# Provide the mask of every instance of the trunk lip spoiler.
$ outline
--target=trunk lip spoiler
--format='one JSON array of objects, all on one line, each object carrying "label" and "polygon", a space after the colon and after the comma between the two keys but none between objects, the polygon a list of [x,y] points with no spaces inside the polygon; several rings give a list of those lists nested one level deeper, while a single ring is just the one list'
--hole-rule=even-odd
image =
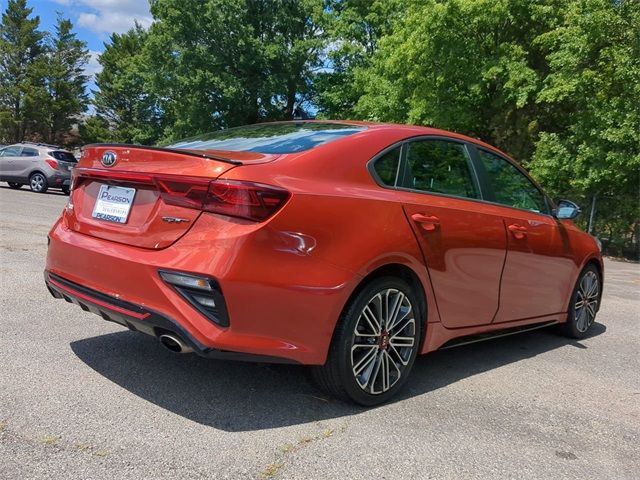
[{"label": "trunk lip spoiler", "polygon": [[155,151],[167,152],[215,160],[238,166],[244,165],[242,161],[230,159],[225,157],[212,155],[203,153],[198,153],[192,150],[188,150],[149,146],[120,143],[94,143],[85,145],[82,149],[83,150],[87,148],[107,148],[111,147],[116,148],[130,148]]}]

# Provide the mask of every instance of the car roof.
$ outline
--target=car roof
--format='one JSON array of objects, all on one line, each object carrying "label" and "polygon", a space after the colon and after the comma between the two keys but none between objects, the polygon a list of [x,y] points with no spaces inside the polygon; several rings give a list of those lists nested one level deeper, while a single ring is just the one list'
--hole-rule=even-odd
[{"label": "car roof", "polygon": [[48,150],[63,151],[67,152],[69,151],[58,146],[44,143],[28,142],[19,142],[14,144],[6,145],[2,146],[2,148],[7,147],[24,147],[33,148],[39,150]]}]

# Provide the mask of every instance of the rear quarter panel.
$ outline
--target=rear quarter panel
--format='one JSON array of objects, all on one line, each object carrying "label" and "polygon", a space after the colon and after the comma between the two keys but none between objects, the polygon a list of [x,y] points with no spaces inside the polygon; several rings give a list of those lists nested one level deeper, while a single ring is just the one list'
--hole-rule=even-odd
[{"label": "rear quarter panel", "polygon": [[[389,145],[407,137],[407,132],[375,131],[362,133],[356,137],[338,140],[317,149],[305,153],[285,156],[272,163],[239,167],[225,173],[222,177],[240,180],[247,180],[280,186],[290,191],[292,196],[287,205],[269,222],[262,234],[272,236],[271,241],[279,242],[282,250],[289,251],[292,256],[303,256],[333,265],[351,273],[341,287],[339,299],[327,322],[327,329],[324,333],[330,339],[344,305],[365,276],[382,266],[390,264],[401,264],[411,269],[419,279],[425,292],[427,305],[435,305],[428,275],[417,241],[395,192],[378,186],[367,171],[366,164],[374,156]],[[322,282],[313,270],[307,270],[299,280],[308,286]],[[428,308],[426,322],[439,322],[437,308]],[[292,257],[294,264],[303,264]],[[279,268],[287,268],[288,261]]]}]

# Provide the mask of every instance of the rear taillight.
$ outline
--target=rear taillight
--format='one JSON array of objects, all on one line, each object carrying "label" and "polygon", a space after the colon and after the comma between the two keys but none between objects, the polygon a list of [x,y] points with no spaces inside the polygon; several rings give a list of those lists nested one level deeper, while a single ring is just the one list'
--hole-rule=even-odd
[{"label": "rear taillight", "polygon": [[75,169],[72,174],[72,187],[77,187],[82,177],[128,184],[151,184],[157,187],[163,200],[166,204],[201,210],[224,215],[249,219],[255,221],[263,221],[275,214],[286,202],[291,195],[288,191],[274,186],[251,182],[221,179],[211,180],[197,177],[166,175],[141,174],[133,172],[109,171],[90,169]]},{"label": "rear taillight", "polygon": [[159,187],[163,200],[167,204],[199,209],[209,212],[230,216],[244,218],[255,221],[262,221],[270,217],[282,207],[289,197],[288,191],[275,187],[258,183],[229,180],[220,180],[206,181],[199,179],[189,179],[170,177],[156,177],[155,182]]},{"label": "rear taillight", "polygon": [[59,166],[57,160],[49,158],[48,158],[44,161],[53,169],[58,170],[59,168]]},{"label": "rear taillight", "polygon": [[166,177],[158,176],[153,179],[159,190],[162,198],[167,204],[196,209],[203,209],[203,205],[206,200],[210,181],[207,179],[168,176]]},{"label": "rear taillight", "polygon": [[226,215],[246,218],[258,221],[267,219],[280,209],[288,199],[290,195],[288,191],[271,186],[249,182],[226,180],[217,180],[210,183],[203,210]]}]

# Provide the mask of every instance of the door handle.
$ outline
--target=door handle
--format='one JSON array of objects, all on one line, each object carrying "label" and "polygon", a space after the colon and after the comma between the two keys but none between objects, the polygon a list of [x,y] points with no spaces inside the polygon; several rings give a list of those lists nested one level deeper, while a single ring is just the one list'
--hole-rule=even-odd
[{"label": "door handle", "polygon": [[416,213],[411,216],[413,220],[417,223],[419,223],[423,230],[428,231],[432,231],[436,230],[439,226],[440,222],[438,217],[434,216],[428,216],[420,213]]},{"label": "door handle", "polygon": [[517,224],[512,224],[507,227],[507,228],[512,234],[516,239],[520,240],[525,238],[527,233],[527,231],[526,227],[521,226]]}]

